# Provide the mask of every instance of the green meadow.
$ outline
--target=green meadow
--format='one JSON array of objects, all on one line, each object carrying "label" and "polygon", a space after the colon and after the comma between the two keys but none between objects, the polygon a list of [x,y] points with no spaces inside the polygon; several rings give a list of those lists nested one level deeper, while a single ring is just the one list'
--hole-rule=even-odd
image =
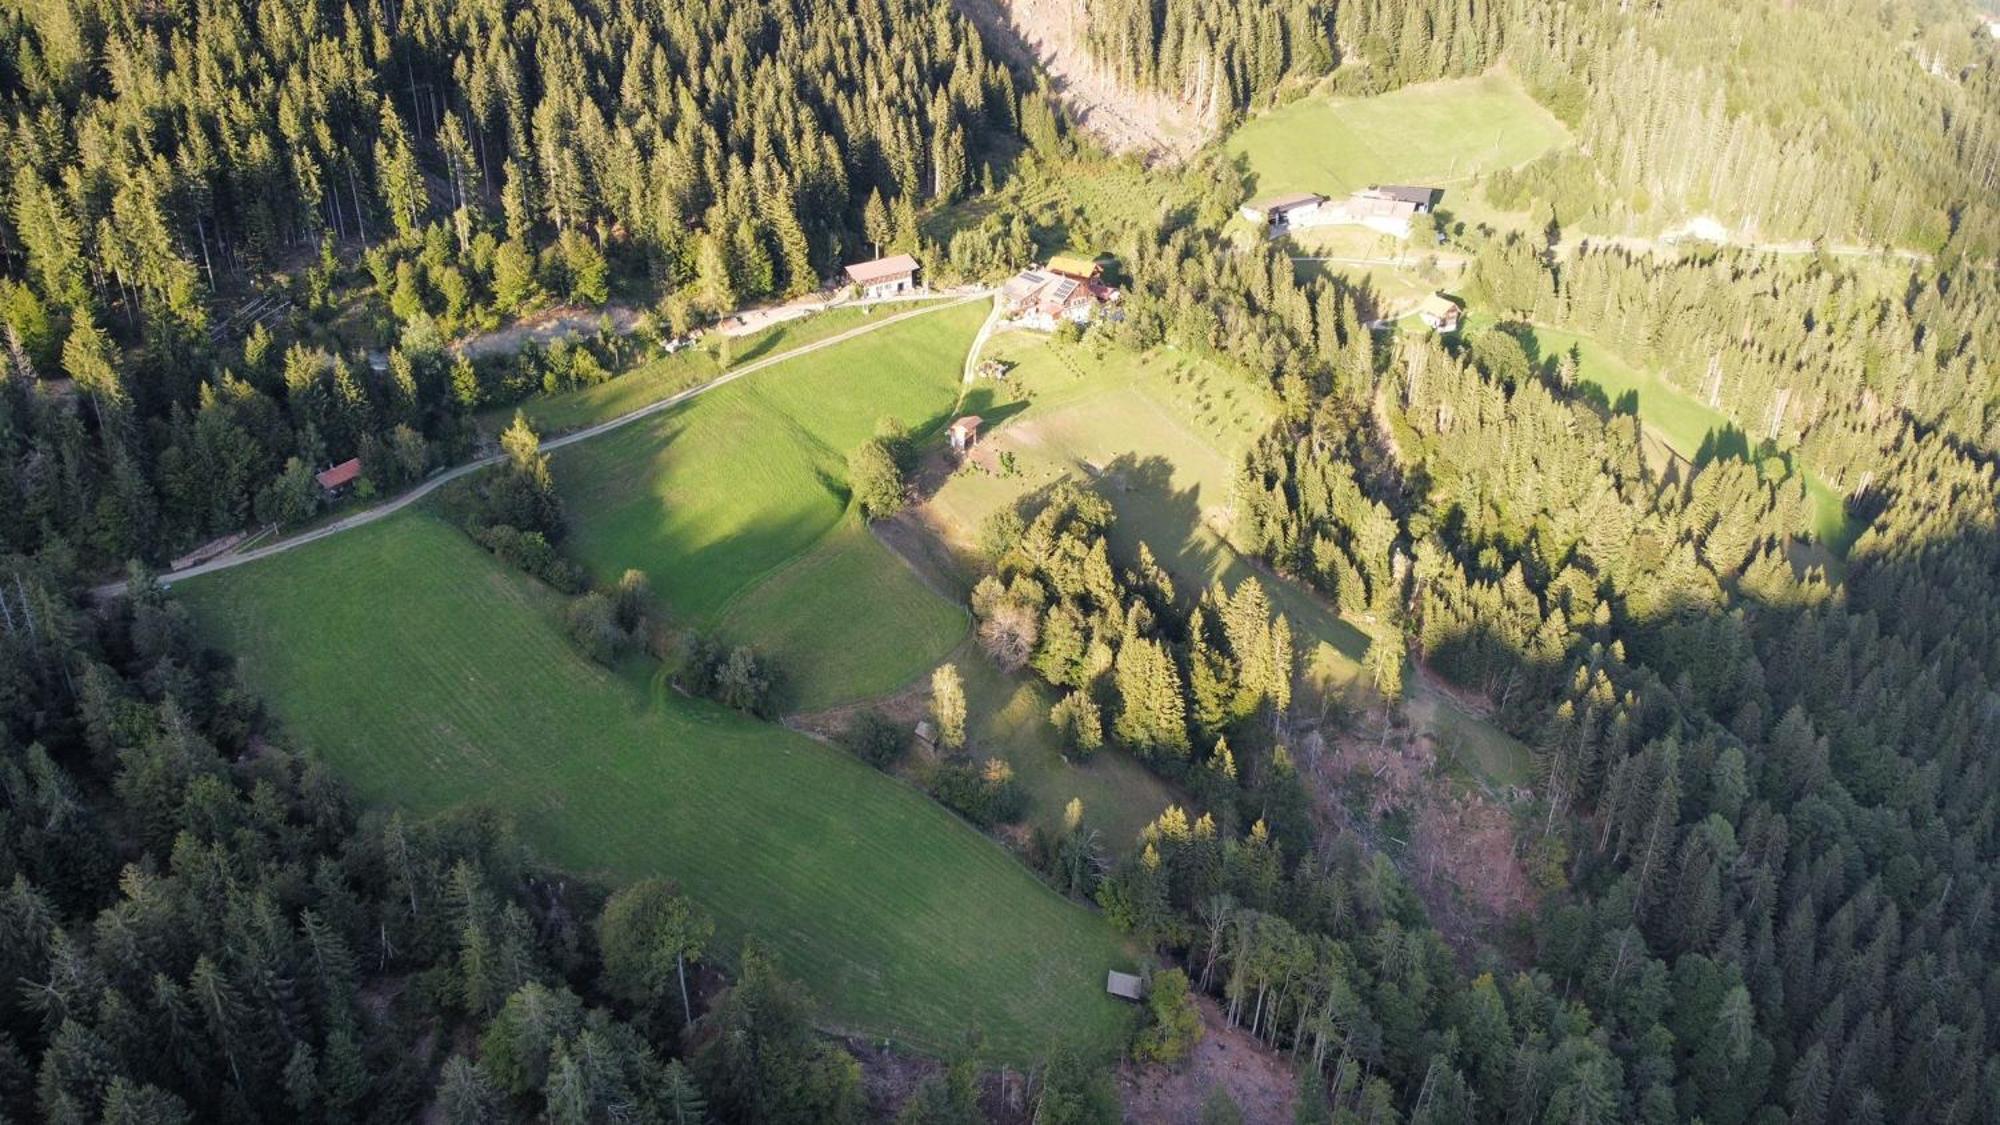
[{"label": "green meadow", "polygon": [[1134,847],[1141,829],[1172,804],[1188,805],[1188,799],[1129,755],[1107,749],[1080,761],[1070,759],[1047,715],[1057,696],[1031,675],[1008,675],[975,649],[955,661],[963,676],[968,706],[968,743],[977,757],[998,757],[1008,762],[1028,799],[1027,822],[1053,830],[1060,827],[1067,804],[1073,799],[1082,801],[1085,827],[1099,832],[1101,846],[1110,854],[1120,854]]},{"label": "green meadow", "polygon": [[[554,436],[623,415],[715,378],[725,370],[719,359],[726,358],[730,368],[752,362],[912,310],[913,305],[900,304],[844,306],[804,316],[726,341],[715,333],[703,338],[697,346],[654,358],[602,383],[555,395],[536,395],[518,407],[540,434]],[[484,423],[490,431],[500,429],[513,417],[514,407],[490,412]]]},{"label": "green meadow", "polygon": [[544,859],[615,883],[653,876],[673,878],[715,915],[724,958],[750,934],[769,944],[816,995],[826,1024],[939,1050],[976,1028],[995,1057],[1023,1063],[1060,1035],[1108,1052],[1120,1043],[1130,1012],[1102,991],[1106,968],[1132,966],[1117,940],[1095,915],[1048,890],[1007,853],[916,790],[802,736],[675,693],[637,667],[616,673],[582,659],[560,632],[555,595],[503,565],[420,508],[301,549],[176,586],[209,642],[237,656],[247,685],[270,705],[291,736],[333,765],[365,800],[428,815],[470,801],[506,810]]},{"label": "green meadow", "polygon": [[[1249,120],[1227,139],[1224,151],[1245,161],[1253,179],[1253,195],[1261,197],[1299,190],[1338,196],[1377,183],[1411,183],[1446,186],[1469,183],[1479,173],[1522,164],[1568,141],[1562,123],[1530,97],[1511,76],[1495,71],[1478,77],[1424,83],[1366,98],[1303,97]],[[1456,213],[1473,199],[1470,191],[1448,191],[1443,207]]]},{"label": "green meadow", "polygon": [[633,567],[647,573],[654,592],[678,619],[754,644],[777,661],[785,679],[780,701],[789,709],[811,710],[894,690],[933,667],[964,635],[968,621],[962,608],[935,593],[861,527],[849,504],[845,481],[847,455],[890,417],[920,436],[935,434],[953,413],[966,351],[989,306],[976,302],[937,310],[778,364],[643,420],[555,453],[552,463],[572,529],[564,547],[602,581]]}]

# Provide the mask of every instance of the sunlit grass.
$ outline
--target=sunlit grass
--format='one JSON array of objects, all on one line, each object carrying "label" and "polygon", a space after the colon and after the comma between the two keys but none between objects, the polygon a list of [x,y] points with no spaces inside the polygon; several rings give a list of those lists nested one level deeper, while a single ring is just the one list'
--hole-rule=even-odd
[{"label": "sunlit grass", "polygon": [[[1507,75],[1497,72],[1478,77],[1423,83],[1369,98],[1304,97],[1249,120],[1225,142],[1225,151],[1247,161],[1256,197],[1309,190],[1336,196],[1378,183],[1460,185],[1482,172],[1522,164],[1568,141],[1567,130]],[[1444,207],[1452,209],[1457,195],[1471,196],[1470,189],[1446,194]]]},{"label": "sunlit grass", "polygon": [[834,548],[826,544],[850,517],[845,480],[847,455],[889,417],[922,432],[946,423],[956,398],[965,352],[988,307],[976,302],[930,313],[763,370],[638,423],[557,452],[552,465],[572,526],[565,547],[602,581],[633,567],[647,574],[655,595],[683,622],[722,629],[728,641],[754,643],[778,659],[790,685],[787,704],[815,706],[891,691],[932,666],[964,632],[964,612],[924,587],[895,557],[863,532]]},{"label": "sunlit grass", "polygon": [[995,1057],[1028,1062],[1060,1030],[1106,1052],[1118,1044],[1128,1013],[1101,991],[1105,969],[1130,967],[1115,938],[1097,917],[1051,892],[1001,849],[915,790],[807,738],[584,661],[556,626],[557,597],[495,561],[455,529],[418,509],[310,546],[177,586],[207,640],[239,657],[241,674],[297,741],[332,764],[365,800],[427,814],[472,801],[508,811],[541,856],[615,883],[652,876],[678,880],[720,923],[715,949],[726,958],[751,934],[768,943],[819,998],[828,1024],[941,1049],[976,1028]]}]

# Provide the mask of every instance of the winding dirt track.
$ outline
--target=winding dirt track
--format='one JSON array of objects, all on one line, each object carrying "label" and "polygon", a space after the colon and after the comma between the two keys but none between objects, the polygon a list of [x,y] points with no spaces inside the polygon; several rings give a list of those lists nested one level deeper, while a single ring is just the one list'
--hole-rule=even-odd
[{"label": "winding dirt track", "polygon": [[[744,364],[709,381],[608,420],[543,442],[543,451],[551,452],[592,438],[669,409],[749,375],[794,358],[847,341],[907,319],[988,297],[992,290],[981,289],[959,298],[933,302],[784,352]],[[458,465],[385,502],[311,530],[251,550],[157,575],[163,585],[249,563],[376,522],[412,505],[447,484],[503,460],[505,454],[495,453]],[[92,593],[100,600],[122,596],[128,583],[122,580],[96,587]]]}]

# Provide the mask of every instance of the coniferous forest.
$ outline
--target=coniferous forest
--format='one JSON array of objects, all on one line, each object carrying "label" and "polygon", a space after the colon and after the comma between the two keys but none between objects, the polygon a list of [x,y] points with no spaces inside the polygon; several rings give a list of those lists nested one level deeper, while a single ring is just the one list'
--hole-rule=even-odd
[{"label": "coniferous forest", "polygon": [[[758,0],[732,5],[611,0],[0,0],[0,1116],[0,1122],[822,1122],[880,1115],[854,1053],[816,1029],[811,997],[756,945],[720,950],[702,905],[662,878],[614,888],[544,864],[501,817],[473,808],[426,821],[363,804],[288,735],[152,574],[214,537],[320,517],[316,470],[359,456],[364,499],[392,495],[483,450],[481,415],[619,376],[645,332],[494,363],[450,345],[556,303],[635,306],[663,341],[755,303],[813,292],[846,261],[908,251],[939,281],[996,281],[1087,229],[1117,256],[1122,318],[1089,329],[1106,347],[1196,354],[1254,376],[1278,406],[1235,470],[1230,535],[1272,582],[1294,582],[1376,632],[1365,673],[1389,720],[1418,675],[1477,700],[1533,754],[1532,796],[1516,838],[1537,906],[1478,951],[1434,924],[1410,870],[1318,809],[1293,736],[1298,643],[1263,581],[1180,587],[1147,548],[1120,551],[1113,503],[1071,481],[996,519],[969,603],[980,647],[1057,700],[1047,717],[1073,757],[1126,753],[1188,798],[1111,848],[1078,821],[1022,833],[1024,860],[1160,961],[1129,1057],[1183,1059],[1196,995],[1296,1069],[1298,1122],[1836,1123],[2000,1121],[2000,97],[2000,44],[1949,1],[1644,4],[1531,0],[1085,0],[1087,50],[1125,86],[1174,93],[1225,124],[1313,88],[1357,96],[1506,66],[1576,143],[1456,190],[1534,217],[1531,230],[1451,229],[1491,327],[1463,338],[1375,331],[1380,293],[1219,234],[1243,185],[1215,152],[1150,172],[1096,149],[1044,75],[1008,62],[945,0]],[[1068,1052],[1055,1032],[1018,1098],[997,1097],[973,1044],[934,1063],[890,1111],[899,1122],[1118,1121],[1109,1063]],[[517,420],[502,469],[456,495],[481,542],[568,595],[584,586],[536,438]],[[1634,410],[1579,379],[1579,352],[1543,347],[1546,327],[1588,336],[1733,419],[1692,458],[1657,457]],[[1123,224],[1006,204],[1010,184],[1140,174],[1176,202]],[[1800,254],[1711,247],[1669,256],[1565,232],[1621,233],[1696,213]],[[982,828],[1011,818],[1006,778],[943,771],[934,794]],[[599,600],[604,633],[642,633],[642,590]],[[758,713],[763,696],[701,689]]]}]

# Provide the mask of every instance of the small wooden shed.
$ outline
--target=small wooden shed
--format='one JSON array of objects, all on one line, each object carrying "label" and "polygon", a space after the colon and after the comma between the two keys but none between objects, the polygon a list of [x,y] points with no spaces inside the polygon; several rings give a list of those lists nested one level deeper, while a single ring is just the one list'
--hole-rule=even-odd
[{"label": "small wooden shed", "polygon": [[350,486],[361,476],[362,466],[359,458],[353,458],[324,470],[315,476],[316,483],[329,496],[337,495]]},{"label": "small wooden shed", "polygon": [[965,452],[975,442],[982,419],[976,415],[966,415],[954,421],[949,430],[949,439],[951,450]]},{"label": "small wooden shed", "polygon": [[1142,1001],[1144,988],[1142,978],[1136,975],[1112,970],[1107,975],[1107,991],[1110,995],[1135,1002]]}]

